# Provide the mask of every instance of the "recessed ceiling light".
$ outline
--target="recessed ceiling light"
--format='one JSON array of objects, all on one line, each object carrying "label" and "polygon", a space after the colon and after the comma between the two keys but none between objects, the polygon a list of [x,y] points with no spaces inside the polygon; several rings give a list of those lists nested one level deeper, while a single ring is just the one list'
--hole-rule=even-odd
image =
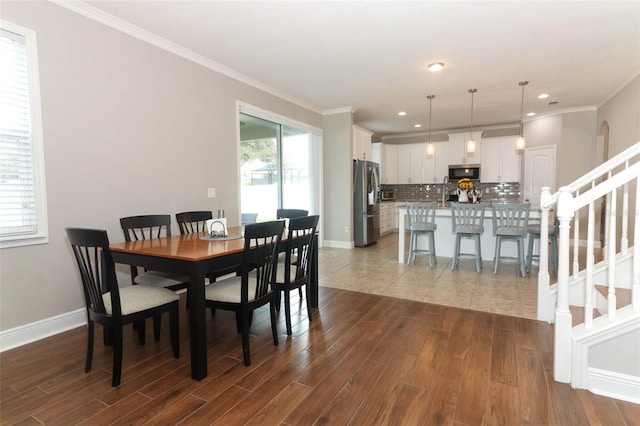
[{"label": "recessed ceiling light", "polygon": [[415,124],[414,126],[415,128],[419,128],[422,127],[421,124]]},{"label": "recessed ceiling light", "polygon": [[530,112],[526,114],[526,116],[531,117],[536,115],[536,113],[534,112]]},{"label": "recessed ceiling light", "polygon": [[546,93],[541,93],[543,94],[538,95],[538,99],[547,99],[550,95]]},{"label": "recessed ceiling light", "polygon": [[397,113],[399,114],[397,115],[401,116],[405,116],[407,113],[405,111],[401,111]]},{"label": "recessed ceiling light", "polygon": [[444,67],[444,64],[440,62],[436,62],[429,65],[428,68],[430,71],[435,72],[441,71]]}]

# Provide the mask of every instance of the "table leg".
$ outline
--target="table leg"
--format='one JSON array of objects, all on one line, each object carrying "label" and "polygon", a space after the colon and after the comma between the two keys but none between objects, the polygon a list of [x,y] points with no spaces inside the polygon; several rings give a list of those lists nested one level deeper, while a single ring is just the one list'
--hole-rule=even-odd
[{"label": "table leg", "polygon": [[207,376],[207,353],[206,330],[205,295],[204,289],[205,283],[205,271],[195,263],[190,267],[188,291],[190,323],[191,370],[192,378],[196,380],[201,380]]},{"label": "table leg", "polygon": [[311,307],[317,307],[318,305],[319,294],[318,271],[318,236],[315,234],[314,239],[313,250],[311,255],[310,280],[310,301]]}]

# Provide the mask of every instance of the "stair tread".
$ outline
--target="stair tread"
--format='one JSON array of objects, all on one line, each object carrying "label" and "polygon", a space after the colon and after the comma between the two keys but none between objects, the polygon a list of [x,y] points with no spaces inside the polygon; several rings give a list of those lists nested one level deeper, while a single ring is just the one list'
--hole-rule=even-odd
[{"label": "stair tread", "polygon": [[[581,324],[585,323],[584,307],[571,305],[569,307],[572,317],[572,326],[574,327]],[[598,311],[594,309],[593,314],[594,319],[602,315]]]},{"label": "stair tread", "polygon": [[[631,297],[632,293],[631,289],[621,288],[616,288],[615,292],[616,296],[616,309],[620,309],[623,307],[631,304]],[[604,285],[595,285],[596,290],[606,298],[608,294],[608,287]]]}]

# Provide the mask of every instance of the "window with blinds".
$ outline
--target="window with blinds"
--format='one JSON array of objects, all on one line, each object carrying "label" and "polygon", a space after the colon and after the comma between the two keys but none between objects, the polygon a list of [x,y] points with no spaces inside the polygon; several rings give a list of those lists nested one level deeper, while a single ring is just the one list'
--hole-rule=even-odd
[{"label": "window with blinds", "polygon": [[0,32],[0,120],[0,247],[42,243],[47,242],[46,203],[44,192],[44,171],[41,134],[39,124],[40,120],[35,33],[2,21]]}]

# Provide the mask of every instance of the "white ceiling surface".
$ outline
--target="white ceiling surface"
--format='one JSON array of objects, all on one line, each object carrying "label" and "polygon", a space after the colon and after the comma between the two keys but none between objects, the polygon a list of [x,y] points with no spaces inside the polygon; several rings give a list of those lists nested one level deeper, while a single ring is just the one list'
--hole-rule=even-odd
[{"label": "white ceiling surface", "polygon": [[[433,94],[432,130],[469,127],[470,122],[471,88],[477,88],[474,101],[474,127],[517,123],[520,118],[520,80],[530,81],[525,90],[525,113],[531,111],[541,114],[599,106],[640,72],[640,1],[507,2],[363,1],[194,1],[188,0],[148,1],[87,1],[90,5],[211,60],[245,81],[257,81],[274,92],[321,113],[352,106],[355,113],[355,122],[380,136],[424,132],[428,129],[428,94]],[[438,73],[426,71],[427,65],[436,61],[445,63],[445,69]],[[551,94],[548,100],[538,100],[537,95],[543,92]],[[407,117],[398,117],[399,110],[407,111]],[[547,106],[548,101],[558,101],[557,106]],[[422,123],[422,129],[413,128],[415,123]]]}]

